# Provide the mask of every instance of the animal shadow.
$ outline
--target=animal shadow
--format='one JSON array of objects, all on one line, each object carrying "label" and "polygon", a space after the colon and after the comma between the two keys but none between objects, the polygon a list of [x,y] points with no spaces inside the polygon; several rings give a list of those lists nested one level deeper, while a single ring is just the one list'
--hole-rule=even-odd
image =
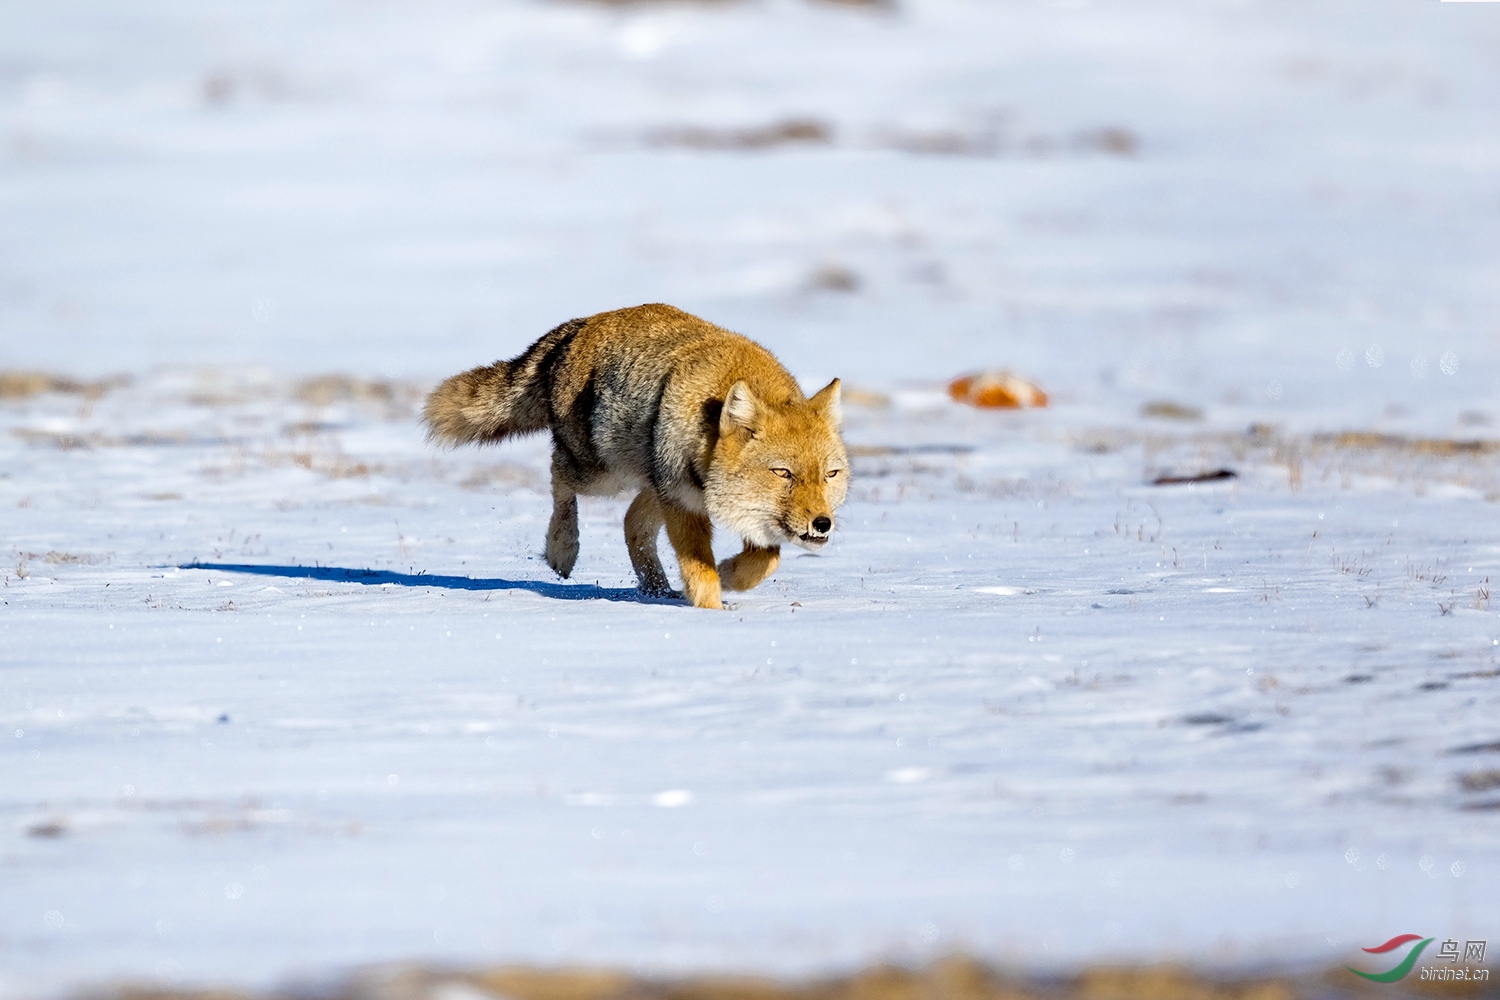
[{"label": "animal shadow", "polygon": [[282,578],[312,580],[336,583],[352,583],[371,586],[389,585],[472,591],[524,590],[550,599],[579,601],[600,600],[646,604],[678,604],[681,599],[647,596],[635,588],[609,588],[593,584],[519,580],[429,574],[424,572],[409,573],[363,568],[328,566],[301,566],[192,562],[175,567],[184,570],[202,570]]}]

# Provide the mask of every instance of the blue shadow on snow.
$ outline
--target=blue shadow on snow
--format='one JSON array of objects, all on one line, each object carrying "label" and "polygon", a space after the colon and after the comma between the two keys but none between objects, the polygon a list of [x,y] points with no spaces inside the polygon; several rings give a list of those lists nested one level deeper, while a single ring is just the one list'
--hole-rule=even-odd
[{"label": "blue shadow on snow", "polygon": [[410,587],[429,587],[473,591],[522,590],[557,600],[604,600],[637,603],[680,603],[677,599],[648,597],[635,588],[605,588],[595,584],[566,584],[549,582],[500,579],[476,579],[468,577],[407,573],[362,568],[211,563],[193,562],[176,567],[185,570],[201,570],[376,586],[386,584]]}]

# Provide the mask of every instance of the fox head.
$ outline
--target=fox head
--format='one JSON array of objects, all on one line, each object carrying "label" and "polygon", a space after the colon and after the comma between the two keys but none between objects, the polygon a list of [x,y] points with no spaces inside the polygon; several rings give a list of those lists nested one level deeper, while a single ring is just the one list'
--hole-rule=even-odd
[{"label": "fox head", "polygon": [[789,543],[815,551],[826,545],[833,528],[833,511],[845,501],[848,485],[848,459],[840,434],[840,382],[836,379],[810,399],[777,404],[758,398],[744,381],[737,382],[727,391],[719,416],[719,435],[704,483],[705,505],[711,519],[739,533],[747,542],[767,548]]}]

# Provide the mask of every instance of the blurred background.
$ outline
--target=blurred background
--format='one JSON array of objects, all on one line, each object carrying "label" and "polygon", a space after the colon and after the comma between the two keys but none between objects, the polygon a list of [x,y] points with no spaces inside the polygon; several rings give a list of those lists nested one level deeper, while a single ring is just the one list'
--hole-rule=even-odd
[{"label": "blurred background", "polygon": [[167,364],[253,365],[427,379],[515,352],[558,321],[628,304],[665,300],[765,341],[808,383],[837,374],[864,384],[945,378],[974,365],[1008,363],[1076,402],[1189,390],[1194,403],[1324,412],[1334,398],[1353,420],[1390,422],[1417,411],[1446,424],[1493,393],[1500,213],[1500,26],[1494,6],[1429,2],[1003,2],[999,0],[689,0],[667,3],[542,0],[108,4],[77,0],[0,8],[0,339],[6,364],[97,375]]},{"label": "blurred background", "polygon": [[[1045,971],[1091,960],[1318,963],[1406,930],[1481,934],[1495,850],[1495,732],[1478,690],[1495,678],[1487,558],[1500,472],[1474,443],[1500,416],[1500,5],[1412,0],[698,0],[9,1],[0,5],[0,372],[49,372],[4,390],[5,626],[15,663],[0,694],[12,770],[0,765],[0,804],[16,836],[0,845],[0,998],[121,973],[265,985],[292,971],[415,956],[805,972],[962,948]],[[809,388],[836,376],[869,391],[850,411],[860,523],[825,563],[797,563],[740,631],[633,603],[615,500],[585,505],[590,580],[608,600],[570,601],[534,559],[545,505],[545,444],[439,457],[421,441],[414,408],[433,379],[516,352],[564,319],[653,300],[669,302],[766,343]],[[1009,421],[948,405],[935,386],[994,365],[1044,385],[1054,407]],[[1234,463],[1239,482],[1172,494],[1146,485],[1162,469],[1198,473]],[[1095,697],[1079,678],[1090,656],[1144,682]],[[783,673],[748,695],[733,674],[775,643]],[[838,631],[869,647],[862,672],[823,670]],[[919,693],[931,739],[892,755]],[[1299,630],[1263,626],[1283,581]],[[404,996],[473,1000],[460,983],[430,981]],[[959,996],[948,982],[858,997]],[[502,977],[482,995],[552,1000]],[[616,996],[612,983],[559,993],[561,1000]]]}]

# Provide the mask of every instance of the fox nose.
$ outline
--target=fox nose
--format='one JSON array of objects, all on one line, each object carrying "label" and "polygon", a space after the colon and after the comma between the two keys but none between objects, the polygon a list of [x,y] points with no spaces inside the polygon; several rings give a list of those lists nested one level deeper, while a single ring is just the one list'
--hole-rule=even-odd
[{"label": "fox nose", "polygon": [[819,515],[812,520],[812,527],[815,532],[822,534],[828,533],[832,527],[832,519],[825,515]]}]

